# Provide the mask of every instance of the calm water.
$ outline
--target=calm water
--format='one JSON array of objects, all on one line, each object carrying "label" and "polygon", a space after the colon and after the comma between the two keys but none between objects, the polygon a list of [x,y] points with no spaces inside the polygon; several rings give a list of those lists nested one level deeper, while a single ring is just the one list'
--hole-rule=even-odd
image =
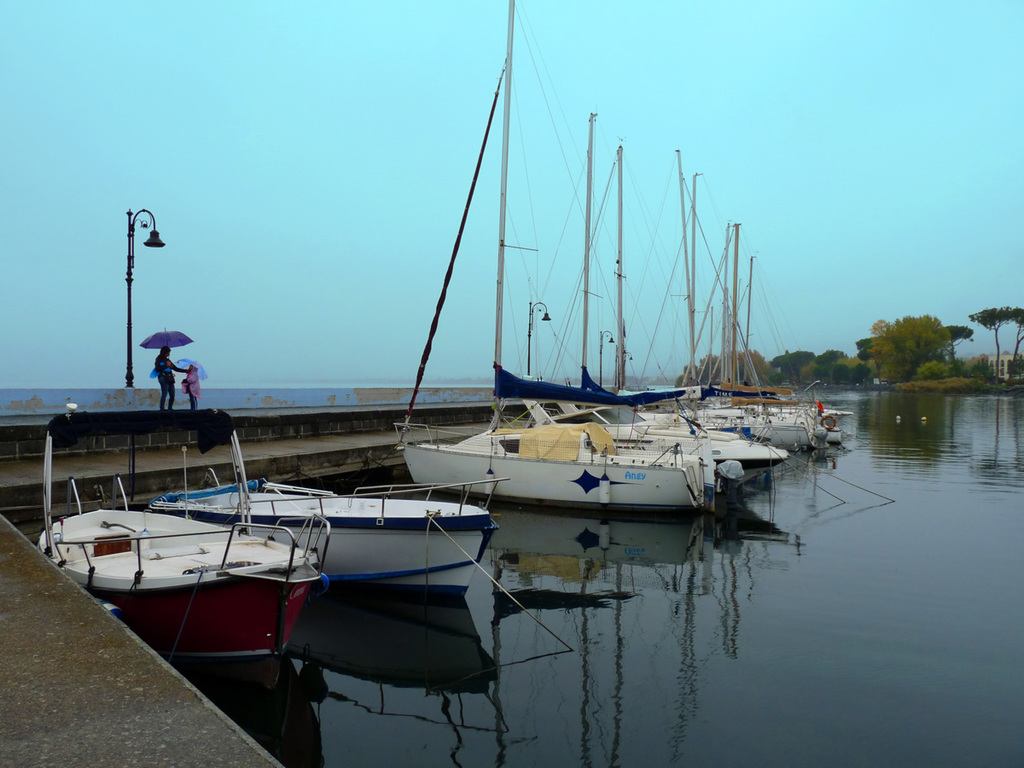
[{"label": "calm water", "polygon": [[528,510],[503,510],[485,568],[518,602],[496,595],[486,576],[478,572],[465,602],[432,606],[333,599],[311,605],[296,634],[310,654],[287,669],[275,692],[220,686],[207,692],[287,766],[667,766],[671,765],[786,766],[1024,765],[1024,667],[1019,656],[1024,627],[1019,551],[1024,535],[1024,432],[1021,401],[986,397],[952,398],[885,394],[834,396],[829,403],[856,412],[845,419],[846,445],[819,457],[797,456],[772,487],[745,494],[739,519],[662,524],[588,519]]}]

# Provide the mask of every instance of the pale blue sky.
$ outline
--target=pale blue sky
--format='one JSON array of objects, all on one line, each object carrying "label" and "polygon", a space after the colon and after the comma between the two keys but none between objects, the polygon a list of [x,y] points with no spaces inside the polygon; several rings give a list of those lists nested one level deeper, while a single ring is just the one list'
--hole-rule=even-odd
[{"label": "pale blue sky", "polygon": [[[7,7],[0,33],[1,248],[4,273],[0,387],[118,387],[124,382],[127,209],[151,209],[167,248],[151,251],[137,235],[133,296],[135,380],[145,387],[154,354],[136,345],[155,329],[178,329],[197,340],[179,354],[200,359],[210,372],[209,387],[324,386],[413,381],[460,220],[505,50],[507,3],[503,2],[171,2],[23,3]],[[508,253],[503,365],[525,373],[528,303],[542,299],[554,320],[535,327],[531,368],[549,379],[579,376],[580,354],[578,294],[583,245],[582,202],[588,115],[596,111],[595,210],[601,202],[620,138],[625,146],[625,267],[631,372],[677,374],[684,360],[677,148],[689,186],[695,171],[700,225],[698,308],[708,312],[710,268],[723,252],[726,224],[741,221],[740,271],[744,287],[753,255],[752,346],[770,358],[788,349],[853,351],[876,320],[932,313],[945,324],[969,324],[968,314],[991,306],[1023,305],[1024,250],[1019,221],[1024,199],[1024,4],[1020,0],[965,2],[591,2],[522,0],[517,8],[508,241],[527,249]],[[493,355],[501,102],[426,376],[430,382],[489,377]],[[589,368],[598,379],[597,334],[614,327],[615,186],[601,216],[593,254]],[[990,333],[979,328],[964,353],[995,352]]]}]

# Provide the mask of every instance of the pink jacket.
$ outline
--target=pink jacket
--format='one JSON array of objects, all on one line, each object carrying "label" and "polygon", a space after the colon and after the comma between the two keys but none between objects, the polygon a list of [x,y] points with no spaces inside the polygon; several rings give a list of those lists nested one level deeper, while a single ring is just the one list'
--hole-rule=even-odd
[{"label": "pink jacket", "polygon": [[201,389],[199,381],[198,370],[193,366],[185,376],[182,382],[182,390],[183,394],[192,394],[197,398],[201,398]]}]

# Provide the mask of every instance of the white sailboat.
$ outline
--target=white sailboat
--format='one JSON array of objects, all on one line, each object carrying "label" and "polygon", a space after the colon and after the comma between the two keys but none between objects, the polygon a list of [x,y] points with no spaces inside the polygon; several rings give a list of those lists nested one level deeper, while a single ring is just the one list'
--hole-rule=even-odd
[{"label": "white sailboat", "polygon": [[[413,480],[419,483],[468,483],[485,477],[502,480],[480,492],[493,490],[494,497],[538,504],[631,511],[681,512],[705,509],[713,500],[712,463],[708,444],[684,445],[682,441],[666,442],[658,452],[621,446],[598,424],[577,425],[555,424],[529,426],[502,423],[502,402],[509,400],[559,400],[629,404],[594,385],[586,370],[586,334],[584,330],[582,383],[579,389],[517,379],[501,367],[503,313],[505,226],[514,18],[514,0],[510,0],[506,61],[499,217],[495,349],[495,396],[498,401],[491,428],[481,434],[448,438],[438,429],[407,423],[398,426],[404,443],[404,457]],[[589,260],[592,187],[593,127],[592,114],[587,159],[588,169],[584,259],[584,329],[587,325],[587,264]]]}]

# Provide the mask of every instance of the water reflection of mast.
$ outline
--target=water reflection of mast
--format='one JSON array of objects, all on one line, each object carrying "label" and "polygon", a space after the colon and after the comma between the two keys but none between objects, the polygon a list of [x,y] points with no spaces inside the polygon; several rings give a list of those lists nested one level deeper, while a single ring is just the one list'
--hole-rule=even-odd
[{"label": "water reflection of mast", "polygon": [[[619,765],[619,748],[621,740],[621,732],[623,708],[622,704],[623,700],[622,693],[624,685],[623,658],[624,643],[622,628],[622,620],[623,600],[618,600],[615,604],[615,619],[614,623],[616,640],[615,661],[615,693],[613,697],[613,722],[614,726],[610,765]],[[621,594],[622,590],[622,567],[620,563],[616,563],[616,591]]]},{"label": "water reflection of mast", "polygon": [[[684,559],[684,569],[686,560],[690,560],[683,598],[683,613],[682,636],[680,642],[680,654],[678,723],[675,728],[673,763],[681,757],[679,750],[685,741],[687,725],[691,716],[696,713],[698,692],[696,652],[696,606],[695,597],[699,591],[704,594],[710,591],[711,573],[709,563],[713,540],[705,537],[706,525],[714,525],[714,515],[710,514],[700,518],[696,518],[691,533],[690,543],[694,554],[692,558],[688,550]],[[701,570],[701,582],[698,588],[697,577],[698,563]]]},{"label": "water reflection of mast", "polygon": [[[504,742],[504,734],[506,729],[502,727],[504,723],[504,718],[500,703],[501,669],[502,662],[501,655],[500,612],[497,598],[499,593],[497,585],[492,590],[492,598],[494,606],[491,623],[492,637],[492,652],[496,673],[493,683],[493,699],[492,703],[495,717],[495,735],[497,751],[495,758],[495,767],[500,768],[505,765],[507,747]],[[494,569],[494,574],[493,578],[496,585],[501,583],[502,575],[502,559],[491,549],[491,558]]]},{"label": "water reflection of mast", "polygon": [[[580,650],[582,682],[582,694],[580,706],[581,728],[580,738],[581,764],[587,768],[592,765],[591,752],[589,743],[590,727],[588,714],[590,701],[590,679],[589,658],[590,652],[589,615],[588,608],[584,605],[581,611],[581,637]],[[580,587],[580,595],[586,595],[586,581],[581,578]]]}]

